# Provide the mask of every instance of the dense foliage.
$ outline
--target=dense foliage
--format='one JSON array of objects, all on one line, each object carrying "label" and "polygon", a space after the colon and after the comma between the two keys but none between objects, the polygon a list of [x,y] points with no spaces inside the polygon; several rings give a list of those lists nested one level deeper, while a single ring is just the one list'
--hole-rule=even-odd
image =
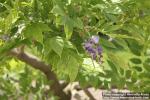
[{"label": "dense foliage", "polygon": [[[146,92],[150,92],[150,28],[150,1],[148,0],[0,0],[0,76],[0,99],[7,100],[9,97],[18,98],[22,96],[26,98],[33,93],[37,95],[34,97],[40,100],[42,97],[47,85],[52,83],[46,79],[43,73],[32,68],[27,64],[22,62],[15,57],[9,56],[9,52],[15,48],[24,47],[24,51],[29,52],[36,56],[47,64],[52,65],[52,69],[60,80],[64,80],[68,82],[78,81],[82,87],[91,86],[98,88],[102,88],[111,89],[113,86],[119,89],[126,88],[132,91]],[[98,43],[93,44],[100,49],[100,56],[95,52],[95,57],[100,57],[100,61],[90,55],[85,48],[85,43],[95,36],[99,36]]]}]

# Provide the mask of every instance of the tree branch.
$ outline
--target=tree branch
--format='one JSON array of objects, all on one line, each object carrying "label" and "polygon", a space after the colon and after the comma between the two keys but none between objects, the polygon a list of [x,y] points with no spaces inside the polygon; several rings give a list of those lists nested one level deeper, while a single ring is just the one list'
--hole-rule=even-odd
[{"label": "tree branch", "polygon": [[85,89],[82,90],[86,93],[85,94],[91,99],[89,100],[96,100],[93,96],[86,87]]},{"label": "tree branch", "polygon": [[22,61],[23,62],[24,62],[29,65],[36,69],[37,69],[43,72],[46,76],[48,80],[52,80],[53,81],[50,88],[54,93],[54,95],[56,95],[60,97],[61,99],[64,98],[66,99],[64,100],[69,100],[70,96],[69,98],[63,91],[63,89],[62,89],[58,79],[57,78],[54,72],[51,71],[51,66],[46,64],[42,61],[40,60],[36,57],[28,53],[24,52],[18,52],[17,48],[14,49],[9,52],[9,56],[10,55]]}]

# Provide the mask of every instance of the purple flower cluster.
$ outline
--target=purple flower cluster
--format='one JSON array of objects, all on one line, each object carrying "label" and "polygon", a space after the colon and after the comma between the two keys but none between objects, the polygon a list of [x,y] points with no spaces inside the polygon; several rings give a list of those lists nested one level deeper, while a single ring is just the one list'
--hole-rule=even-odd
[{"label": "purple flower cluster", "polygon": [[99,36],[92,36],[91,38],[84,43],[84,48],[87,52],[92,58],[92,59],[98,61],[101,65],[102,61],[101,59],[102,57],[102,49],[100,45],[98,45],[99,41]]}]

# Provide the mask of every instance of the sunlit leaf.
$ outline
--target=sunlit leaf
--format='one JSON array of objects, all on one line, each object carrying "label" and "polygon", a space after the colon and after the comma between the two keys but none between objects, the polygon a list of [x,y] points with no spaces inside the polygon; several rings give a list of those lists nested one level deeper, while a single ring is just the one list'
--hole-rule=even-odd
[{"label": "sunlit leaf", "polygon": [[46,24],[40,23],[32,23],[26,27],[24,31],[24,35],[28,38],[34,39],[42,43],[43,41],[43,36],[42,32],[45,32],[50,30],[50,29]]}]

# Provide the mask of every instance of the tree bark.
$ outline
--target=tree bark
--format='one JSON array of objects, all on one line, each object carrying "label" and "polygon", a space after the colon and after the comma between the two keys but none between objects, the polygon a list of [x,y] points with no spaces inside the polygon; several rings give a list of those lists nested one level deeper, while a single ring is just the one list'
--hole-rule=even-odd
[{"label": "tree bark", "polygon": [[70,100],[71,97],[68,95],[66,95],[63,91],[63,87],[62,89],[58,79],[57,78],[55,73],[51,70],[51,66],[46,64],[42,61],[40,60],[36,57],[28,53],[24,52],[19,52],[17,49],[17,48],[14,49],[9,52],[10,55],[22,61],[23,62],[24,62],[34,68],[39,70],[45,74],[48,80],[49,80],[53,81],[51,85],[50,86],[51,91],[55,94],[54,95],[58,96],[60,99],[61,100]]}]

